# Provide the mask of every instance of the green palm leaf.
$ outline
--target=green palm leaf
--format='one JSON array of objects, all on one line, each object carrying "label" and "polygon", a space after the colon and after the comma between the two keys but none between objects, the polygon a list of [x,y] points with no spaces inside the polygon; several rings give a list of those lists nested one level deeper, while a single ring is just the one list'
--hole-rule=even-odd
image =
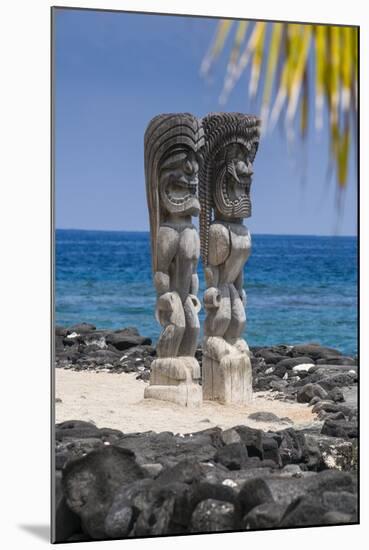
[{"label": "green palm leaf", "polygon": [[[220,98],[220,103],[225,103],[250,62],[251,70],[249,84],[249,98],[256,98],[260,82],[264,82],[260,108],[263,130],[272,130],[279,119],[284,116],[288,139],[293,139],[294,120],[299,116],[301,137],[306,137],[311,106],[308,97],[310,81],[315,87],[315,127],[318,132],[322,129],[324,108],[327,108],[329,121],[330,153],[336,169],[337,183],[343,188],[347,181],[349,155],[352,136],[356,130],[357,104],[358,50],[358,27],[281,23],[275,23],[221,20],[218,25],[213,42],[204,58],[201,68],[201,73],[206,75],[226,46],[226,39],[234,30],[233,41]],[[315,74],[311,74],[314,66],[309,60],[314,53]]]}]

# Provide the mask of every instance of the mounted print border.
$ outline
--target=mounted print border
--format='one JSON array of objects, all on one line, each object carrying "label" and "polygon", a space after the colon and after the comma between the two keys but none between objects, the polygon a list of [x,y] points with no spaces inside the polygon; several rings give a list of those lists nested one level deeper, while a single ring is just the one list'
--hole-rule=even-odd
[{"label": "mounted print border", "polygon": [[358,254],[359,192],[358,126],[359,116],[359,26],[230,18],[63,7],[51,9],[52,129],[52,438],[52,543],[235,532],[333,526],[359,523],[359,258]]}]

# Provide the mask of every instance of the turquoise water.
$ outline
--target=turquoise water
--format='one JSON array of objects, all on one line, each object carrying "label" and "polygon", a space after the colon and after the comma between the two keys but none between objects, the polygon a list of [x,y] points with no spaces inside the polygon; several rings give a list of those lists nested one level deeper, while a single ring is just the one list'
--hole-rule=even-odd
[{"label": "turquoise water", "polygon": [[[357,354],[357,240],[353,237],[331,237],[254,235],[252,254],[245,268],[245,288],[248,296],[246,337],[249,345],[268,345],[280,343],[292,343],[315,342],[335,347],[348,354]],[[152,283],[149,233],[66,230],[56,230],[56,324],[68,325],[83,321],[94,323],[99,328],[118,328],[126,326],[136,326],[142,334],[156,338],[160,332],[160,327],[154,319],[155,294]],[[201,264],[199,268],[201,298],[204,287]],[[203,320],[203,310],[200,315]]]}]

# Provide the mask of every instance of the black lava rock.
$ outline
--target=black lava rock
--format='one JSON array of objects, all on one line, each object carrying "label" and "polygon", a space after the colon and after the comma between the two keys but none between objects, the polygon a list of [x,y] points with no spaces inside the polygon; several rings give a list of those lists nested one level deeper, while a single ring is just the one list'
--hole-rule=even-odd
[{"label": "black lava rock", "polygon": [[262,460],[264,458],[262,436],[263,434],[261,430],[257,430],[246,426],[237,426],[233,428],[239,435],[243,444],[246,446],[248,455],[250,457],[258,457]]},{"label": "black lava rock", "polygon": [[356,366],[357,364],[357,360],[351,357],[340,355],[342,356],[330,356],[320,359],[319,358],[316,362],[317,365],[337,365],[352,366]]},{"label": "black lava rock", "polygon": [[344,524],[357,523],[357,519],[354,517],[352,517],[348,514],[343,513],[335,511],[330,511],[332,512],[326,512],[323,517],[323,521],[324,525],[340,525]]},{"label": "black lava rock", "polygon": [[332,420],[345,420],[345,415],[341,412],[340,411],[333,413],[329,413],[324,411],[324,410],[320,412],[319,411],[318,418],[321,420],[329,419]]},{"label": "black lava rock", "polygon": [[[357,479],[354,471],[357,461],[357,449],[356,440],[351,432],[355,422],[340,421],[340,439],[333,435],[320,434],[318,429],[297,430],[292,428],[267,433],[244,426],[238,426],[224,431],[219,428],[212,428],[191,434],[175,435],[171,432],[122,434],[119,430],[100,429],[90,422],[69,421],[58,425],[60,436],[56,443],[57,464],[64,469],[57,472],[59,487],[57,494],[57,529],[59,542],[81,540],[182,534],[186,533],[301,526],[357,522]],[[96,437],[82,437],[92,431]],[[336,407],[345,407],[337,403],[329,402]],[[324,426],[330,426],[327,419]]]},{"label": "black lava rock", "polygon": [[125,350],[132,347],[139,345],[149,345],[152,343],[151,339],[146,337],[140,336],[137,330],[132,328],[129,328],[118,331],[116,331],[107,335],[105,339],[107,344],[111,344],[117,349],[121,351]]},{"label": "black lava rock", "polygon": [[285,375],[287,371],[287,367],[284,365],[279,363],[283,363],[283,361],[279,362],[274,368],[273,373],[274,375],[280,377],[278,378],[283,378]]},{"label": "black lava rock", "polygon": [[274,383],[278,383],[282,382],[279,377],[273,374],[266,375],[268,376],[258,375],[259,376],[253,378],[253,389],[257,391],[265,391],[269,390]]},{"label": "black lava rock", "polygon": [[286,510],[286,506],[273,502],[269,502],[255,506],[246,516],[245,515],[240,528],[247,529],[266,529],[276,527],[278,526]]},{"label": "black lava rock", "polygon": [[240,505],[244,516],[248,514],[252,509],[259,505],[266,503],[273,503],[274,501],[272,494],[267,483],[262,477],[251,479],[244,484],[241,489],[238,495],[238,501]]},{"label": "black lava rock", "polygon": [[83,322],[82,323],[76,324],[68,327],[67,332],[67,334],[70,334],[74,332],[78,334],[82,334],[91,332],[96,330],[96,326],[92,324]]},{"label": "black lava rock", "polygon": [[319,401],[321,402],[316,403],[313,407],[312,412],[314,413],[318,413],[321,411],[323,411],[331,413],[342,412],[345,416],[349,416],[351,412],[351,408],[345,405],[338,403],[334,403],[333,401],[323,400]]},{"label": "black lava rock", "polygon": [[81,522],[79,516],[73,512],[68,506],[62,489],[62,475],[60,471],[55,474],[55,518],[53,538],[55,542],[63,542],[73,535],[81,532]]},{"label": "black lava rock", "polygon": [[342,392],[338,387],[333,387],[335,388],[331,389],[328,393],[327,399],[336,402],[341,402],[346,401]]},{"label": "black lava rock", "polygon": [[139,513],[132,530],[129,536],[156,536],[174,533],[177,531],[170,525],[176,520],[176,506],[182,507],[184,502],[187,510],[190,490],[186,484],[182,483],[161,484],[155,481],[152,486],[137,495],[133,502],[133,509],[139,511]]},{"label": "black lava rock", "polygon": [[137,372],[139,379],[148,380],[149,376],[151,363],[155,356],[155,350],[151,345],[151,339],[140,335],[136,328],[127,328],[115,331],[97,330],[95,326],[87,323],[83,323],[66,328],[57,327],[55,331],[55,353],[56,357],[55,366],[61,368],[72,368],[76,370],[103,370],[117,373],[126,372]]},{"label": "black lava rock", "polygon": [[65,327],[59,326],[55,326],[55,335],[63,338],[67,336],[69,332],[67,328]]},{"label": "black lava rock", "polygon": [[358,437],[358,430],[357,423],[355,422],[340,420],[335,420],[327,419],[324,423],[322,428],[321,433],[329,436],[333,436],[339,438],[350,439]]},{"label": "black lava rock", "polygon": [[327,491],[322,494],[322,502],[329,510],[339,512],[344,514],[348,514],[351,516],[351,520],[357,521],[358,505],[358,496],[349,492],[345,491]]},{"label": "black lava rock", "polygon": [[197,459],[192,460],[186,459],[179,462],[173,467],[164,468],[158,477],[158,481],[163,484],[167,484],[175,482],[178,482],[190,484],[200,481],[204,474],[204,470],[196,460]]},{"label": "black lava rock", "polygon": [[92,452],[82,458],[69,462],[63,471],[63,488],[69,508],[81,518],[83,528],[92,538],[101,539],[106,536],[104,525],[106,515],[113,501],[115,492],[120,486],[144,477],[144,473],[138,465],[132,452],[112,446],[107,447]]},{"label": "black lava rock", "polygon": [[293,428],[289,428],[279,432],[282,439],[279,448],[279,452],[281,459],[282,465],[284,466],[287,464],[296,464],[301,463],[303,451],[302,453],[301,441],[296,432]]},{"label": "black lava rock", "polygon": [[60,423],[56,425],[55,436],[56,440],[61,440],[65,438],[79,439],[88,438],[99,438],[100,432],[98,428],[93,423],[82,421],[73,420]]},{"label": "black lava rock", "polygon": [[234,515],[235,509],[232,503],[214,499],[207,499],[200,502],[196,507],[192,514],[190,526],[190,532],[195,533],[206,533],[232,531],[235,527],[235,517]]},{"label": "black lava rock", "polygon": [[[177,463],[185,459],[205,462],[214,459],[217,449],[215,445],[217,436],[220,430],[219,428],[212,428],[212,429],[185,436],[175,436],[170,432],[163,432],[159,433],[151,432],[124,435],[117,443],[120,447],[132,450],[135,454],[140,464],[153,463],[160,463],[164,466],[173,466]],[[220,446],[224,445],[220,442]]]},{"label": "black lava rock", "polygon": [[291,503],[288,507],[282,519],[279,524],[279,527],[288,527],[315,526],[324,525],[324,515],[328,510],[328,509],[319,504],[315,499],[309,496],[303,496],[305,497],[300,497]]},{"label": "black lava rock", "polygon": [[321,346],[318,344],[300,344],[293,347],[290,354],[294,357],[305,356],[311,357],[315,361],[321,359],[325,359],[331,357],[337,357],[342,355],[338,350],[331,348]]},{"label": "black lava rock", "polygon": [[312,358],[308,356],[302,356],[300,357],[290,357],[282,359],[279,363],[277,363],[276,367],[283,367],[287,370],[289,370],[294,369],[292,368],[301,364],[314,364],[314,362]]},{"label": "black lava rock", "polygon": [[263,438],[263,452],[265,460],[271,460],[280,466],[282,463],[280,454],[279,449],[278,440],[271,434],[265,434]]},{"label": "black lava rock", "polygon": [[260,349],[259,351],[255,352],[255,357],[262,357],[265,361],[267,363],[272,364],[276,364],[280,362],[283,358],[281,354],[270,351],[267,349]]},{"label": "black lava rock", "polygon": [[308,383],[303,386],[297,393],[297,402],[302,403],[309,403],[313,397],[318,397],[321,399],[327,398],[327,392],[318,384],[314,384]]},{"label": "black lava rock", "polygon": [[248,418],[255,421],[266,422],[280,422],[281,420],[278,416],[271,412],[257,411],[259,412],[252,413],[248,415]]},{"label": "black lava rock", "polygon": [[352,385],[357,382],[357,373],[351,373],[347,372],[347,373],[336,374],[332,376],[328,376],[320,379],[319,383],[326,391],[330,391],[336,387],[348,387]]},{"label": "black lava rock", "polygon": [[245,445],[242,443],[231,443],[223,447],[218,450],[215,456],[215,461],[220,463],[230,470],[239,470],[245,467],[247,461],[248,455]]}]

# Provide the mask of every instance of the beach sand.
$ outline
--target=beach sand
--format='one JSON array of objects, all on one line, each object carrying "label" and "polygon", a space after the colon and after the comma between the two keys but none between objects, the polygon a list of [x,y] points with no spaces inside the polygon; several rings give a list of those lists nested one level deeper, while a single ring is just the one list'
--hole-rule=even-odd
[{"label": "beach sand", "polygon": [[248,419],[248,415],[256,411],[272,412],[279,417],[288,417],[295,427],[309,424],[316,418],[306,404],[288,403],[271,399],[271,392],[256,392],[253,401],[249,406],[226,406],[213,402],[204,402],[200,408],[183,408],[175,404],[143,398],[144,390],[147,383],[136,379],[136,374],[117,374],[102,372],[80,372],[56,368],[55,375],[56,398],[63,400],[56,403],[56,423],[68,420],[78,420],[93,421],[99,428],[104,427],[115,428],[125,432],[140,432],[152,430],[157,432],[168,431],[175,433],[189,433],[215,426],[225,429],[241,424],[265,430],[279,430],[292,425],[279,422],[259,422]]}]

